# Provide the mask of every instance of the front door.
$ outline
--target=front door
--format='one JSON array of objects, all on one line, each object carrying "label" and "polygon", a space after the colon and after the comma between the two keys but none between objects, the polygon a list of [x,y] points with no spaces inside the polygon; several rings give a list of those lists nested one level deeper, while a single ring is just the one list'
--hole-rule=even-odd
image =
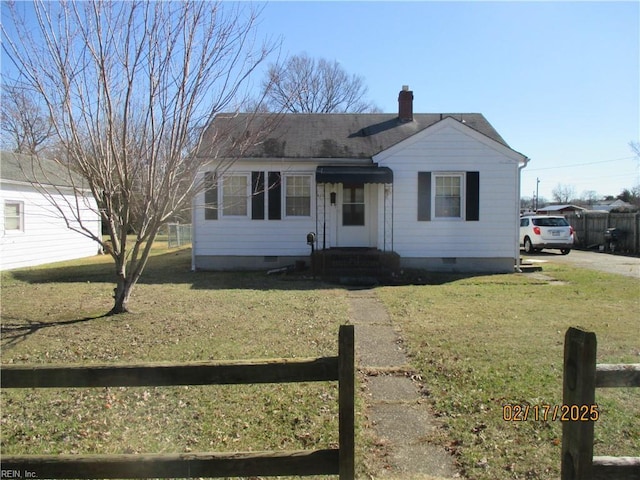
[{"label": "front door", "polygon": [[352,184],[343,184],[341,194],[341,210],[338,215],[337,244],[341,247],[371,247],[376,245],[373,240],[375,231],[373,217],[371,197],[372,197],[371,184],[354,183]]}]

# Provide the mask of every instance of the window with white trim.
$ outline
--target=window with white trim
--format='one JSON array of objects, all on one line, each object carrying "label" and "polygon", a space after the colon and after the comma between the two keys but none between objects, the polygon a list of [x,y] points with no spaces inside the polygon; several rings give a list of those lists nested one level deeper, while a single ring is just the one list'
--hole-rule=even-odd
[{"label": "window with white trim", "polygon": [[440,174],[434,173],[434,214],[435,218],[462,218],[463,188],[463,174]]},{"label": "window with white trim", "polygon": [[286,211],[286,216],[303,216],[307,217],[311,215],[311,177],[308,175],[285,175],[285,189],[286,193],[285,198]]},{"label": "window with white trim", "polygon": [[480,221],[480,171],[468,171],[466,172],[418,172],[417,221],[430,221],[434,219],[458,219],[466,221]]},{"label": "window with white trim", "polygon": [[248,212],[248,175],[228,175],[223,177],[222,197],[223,216],[247,216]]},{"label": "window with white trim", "polygon": [[9,201],[5,201],[4,208],[4,231],[24,231],[24,206],[23,202]]}]

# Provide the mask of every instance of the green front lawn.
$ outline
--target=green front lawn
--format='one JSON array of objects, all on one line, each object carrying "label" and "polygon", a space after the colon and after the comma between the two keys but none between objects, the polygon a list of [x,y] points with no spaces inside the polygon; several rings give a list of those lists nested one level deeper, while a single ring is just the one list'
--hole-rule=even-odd
[{"label": "green front lawn", "polygon": [[[454,452],[466,477],[475,479],[559,478],[561,422],[503,421],[503,404],[561,405],[563,335],[569,326],[580,325],[597,333],[600,363],[640,363],[638,320],[640,283],[634,279],[551,265],[544,269],[556,282],[525,275],[502,275],[467,277],[434,276],[430,285],[377,288],[376,292],[402,332],[415,369],[425,383],[427,398],[445,426],[426,441],[442,444]],[[337,354],[337,327],[349,319],[348,292],[342,288],[298,277],[268,277],[263,273],[232,273],[190,272],[190,251],[157,248],[130,304],[134,313],[111,317],[100,316],[111,308],[112,268],[109,258],[102,257],[2,273],[2,363],[105,363],[323,356]],[[2,391],[1,400],[2,424],[1,453],[152,453],[326,448],[337,443],[337,389],[334,383],[281,385]],[[597,455],[640,455],[640,392],[629,389],[608,389],[597,393],[601,416],[595,426]],[[367,431],[362,399],[357,399],[358,476],[368,478],[375,448]]]},{"label": "green front lawn", "polygon": [[[2,274],[2,363],[127,363],[161,361],[193,361],[330,356],[337,355],[338,327],[347,320],[348,308],[345,290],[310,281],[272,278],[260,273],[229,274],[190,272],[190,250],[157,250],[131,300],[133,313],[103,318],[111,304],[111,263],[106,256]],[[244,386],[15,390],[2,391],[2,454],[113,453],[172,453],[206,451],[241,451],[331,448],[337,446],[337,382]],[[363,432],[359,432],[359,446],[366,443]]]},{"label": "green front lawn", "polygon": [[[581,326],[596,333],[598,344],[598,363],[640,363],[640,336],[639,323],[640,283],[635,279],[561,266],[548,265],[543,273],[556,281],[550,281],[529,274],[440,279],[439,285],[379,289],[378,294],[388,307],[394,321],[400,326],[414,365],[421,374],[436,412],[444,421],[446,428],[435,441],[440,441],[456,453],[469,479],[559,478],[561,442],[561,422],[535,420],[532,412],[528,421],[505,421],[502,416],[511,417],[508,405],[553,406],[562,404],[562,379],[564,334],[569,326]],[[640,389],[598,389],[595,394],[601,416],[595,425],[594,455],[640,456]]]}]

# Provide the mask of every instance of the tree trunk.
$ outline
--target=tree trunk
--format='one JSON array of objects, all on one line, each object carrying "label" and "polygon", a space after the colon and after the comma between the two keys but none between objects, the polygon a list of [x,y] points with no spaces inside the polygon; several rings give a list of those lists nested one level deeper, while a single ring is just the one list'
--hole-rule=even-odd
[{"label": "tree trunk", "polygon": [[134,285],[134,283],[126,278],[119,277],[116,287],[114,290],[114,306],[106,315],[110,316],[129,312],[127,305]]}]

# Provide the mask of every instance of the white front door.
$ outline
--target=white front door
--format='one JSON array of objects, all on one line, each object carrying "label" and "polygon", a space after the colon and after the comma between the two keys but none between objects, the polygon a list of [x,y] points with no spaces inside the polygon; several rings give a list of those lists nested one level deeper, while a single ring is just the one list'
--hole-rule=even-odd
[{"label": "white front door", "polygon": [[376,247],[376,211],[375,190],[376,184],[343,184],[339,194],[339,209],[337,217],[337,247]]}]

